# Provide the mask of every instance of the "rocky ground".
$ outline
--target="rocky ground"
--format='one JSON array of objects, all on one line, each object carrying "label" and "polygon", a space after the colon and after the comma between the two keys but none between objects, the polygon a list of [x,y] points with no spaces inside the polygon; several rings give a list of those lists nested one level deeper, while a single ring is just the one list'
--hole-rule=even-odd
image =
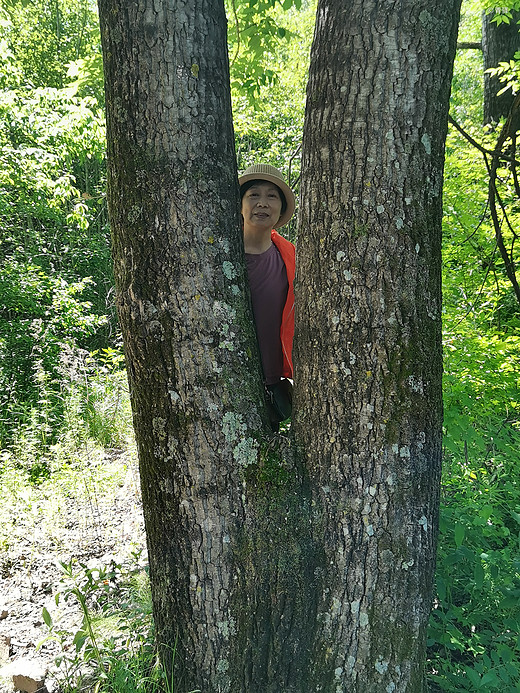
[{"label": "rocky ground", "polygon": [[62,562],[80,568],[80,563],[93,569],[111,564],[126,565],[137,560],[146,563],[144,530],[140,500],[137,466],[127,453],[87,451],[81,463],[65,464],[60,460],[50,478],[38,484],[29,484],[11,456],[3,456],[0,463],[0,693],[10,693],[15,690],[36,691],[42,681],[49,693],[57,690],[54,661],[63,646],[51,639],[39,645],[50,634],[42,616],[44,607],[49,611],[57,628],[68,633],[74,633],[82,620],[77,601],[60,599],[56,605],[56,594],[64,588]]}]

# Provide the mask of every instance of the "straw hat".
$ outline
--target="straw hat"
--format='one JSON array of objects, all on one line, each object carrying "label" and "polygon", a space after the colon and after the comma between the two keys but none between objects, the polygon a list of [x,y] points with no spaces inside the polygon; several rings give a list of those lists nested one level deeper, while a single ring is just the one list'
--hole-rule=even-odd
[{"label": "straw hat", "polygon": [[239,177],[239,185],[241,186],[245,183],[251,180],[264,180],[275,184],[282,192],[285,198],[287,205],[286,209],[275,226],[275,228],[279,228],[286,224],[292,216],[295,210],[295,197],[293,192],[284,180],[280,171],[271,165],[265,164],[256,164],[247,168]]}]

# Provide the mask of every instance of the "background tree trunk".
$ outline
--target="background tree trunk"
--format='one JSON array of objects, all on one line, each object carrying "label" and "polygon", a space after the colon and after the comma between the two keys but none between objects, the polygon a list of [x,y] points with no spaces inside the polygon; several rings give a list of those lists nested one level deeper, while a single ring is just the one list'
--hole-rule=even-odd
[{"label": "background tree trunk", "polygon": [[[510,24],[503,22],[499,25],[492,21],[494,13],[482,14],[482,43],[484,67],[484,71],[498,66],[500,62],[509,62],[520,49],[520,35],[519,30],[520,12],[513,11]],[[499,95],[497,94],[504,86],[498,78],[484,72],[484,109],[483,120],[484,124],[498,123],[502,117],[507,118],[515,97],[511,89]],[[515,119],[515,132],[518,128],[518,114]]]},{"label": "background tree trunk", "polygon": [[320,0],[312,52],[304,136],[296,282],[297,295],[295,440],[306,456],[313,493],[315,542],[324,548],[323,589],[319,597],[311,690],[360,692],[423,691],[426,630],[431,603],[438,515],[442,425],[441,362],[441,205],[444,146],[460,0],[408,0],[381,2],[374,0]]}]

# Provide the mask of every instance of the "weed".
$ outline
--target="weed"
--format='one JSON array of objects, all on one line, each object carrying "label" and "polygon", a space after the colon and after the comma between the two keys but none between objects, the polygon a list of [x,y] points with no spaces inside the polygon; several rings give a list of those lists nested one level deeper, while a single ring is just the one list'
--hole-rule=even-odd
[{"label": "weed", "polygon": [[[79,606],[82,618],[80,627],[74,632],[59,628],[47,609],[43,609],[43,619],[50,633],[45,640],[52,639],[60,645],[62,651],[56,662],[59,667],[57,682],[62,693],[76,693],[88,691],[92,693],[174,693],[175,685],[172,676],[168,676],[159,661],[154,639],[150,590],[146,568],[141,565],[139,550],[133,554],[134,561],[132,566],[123,566],[112,561],[109,565],[95,568],[73,561],[61,564],[63,575],[61,582],[62,588],[55,595],[56,606],[62,598],[67,601],[73,599]],[[175,646],[172,650],[172,663],[175,657]]]},{"label": "weed", "polygon": [[87,690],[97,693],[134,693],[141,692],[154,693],[168,688],[161,687],[163,682],[153,638],[150,595],[146,572],[139,563],[139,553],[134,553],[135,563],[128,569],[114,562],[109,565],[95,568],[73,561],[61,564],[63,572],[60,589],[55,596],[56,606],[63,600],[68,601],[73,600],[79,607],[81,615],[81,624],[75,632],[61,629],[47,609],[43,609],[43,619],[49,631],[47,638],[55,641],[61,646],[61,652],[56,661],[59,668],[57,677],[60,690],[64,693],[74,693]]},{"label": "weed", "polygon": [[511,693],[520,690],[520,561],[520,490],[515,459],[498,456],[486,459],[447,459],[445,468],[436,582],[436,596],[429,627],[430,679],[436,686],[435,690],[455,692],[468,691],[499,691]]}]

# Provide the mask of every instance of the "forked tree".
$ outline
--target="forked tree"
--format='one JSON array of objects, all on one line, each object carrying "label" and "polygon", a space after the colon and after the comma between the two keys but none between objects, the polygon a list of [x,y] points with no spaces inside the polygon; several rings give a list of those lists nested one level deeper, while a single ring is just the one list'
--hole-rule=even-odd
[{"label": "forked tree", "polygon": [[119,316],[124,339],[140,467],[156,631],[163,661],[179,692],[309,693],[313,691],[422,691],[425,627],[430,606],[438,503],[441,414],[440,383],[440,232],[443,149],[458,10],[457,0],[329,1],[319,4],[308,97],[298,257],[295,438],[269,434],[244,268],[230,102],[224,7],[221,0],[99,0],[106,82],[109,202]]}]

